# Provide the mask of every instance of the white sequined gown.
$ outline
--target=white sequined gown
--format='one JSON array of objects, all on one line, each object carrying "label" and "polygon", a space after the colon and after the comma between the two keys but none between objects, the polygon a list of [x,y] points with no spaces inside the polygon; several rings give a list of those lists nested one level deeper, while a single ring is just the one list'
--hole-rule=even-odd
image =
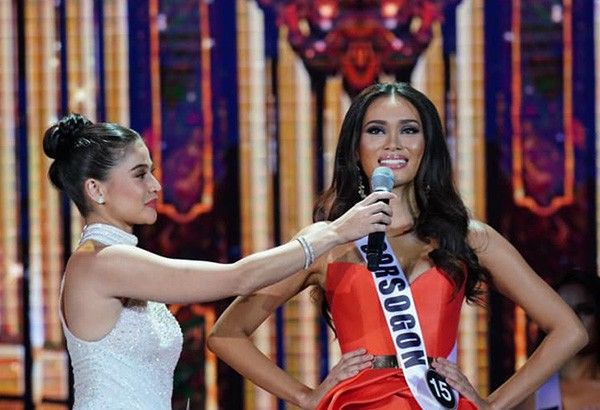
[{"label": "white sequined gown", "polygon": [[[124,307],[113,329],[104,337],[97,341],[90,342],[79,339],[70,332],[66,325],[61,311],[60,316],[74,373],[74,392],[75,400],[73,409],[78,410],[121,409],[135,409],[154,410],[171,409],[171,401],[174,369],[180,355],[182,343],[182,334],[178,323],[163,303],[134,301],[130,301]],[[107,245],[120,244],[137,245],[137,238],[112,226],[101,224],[92,224],[84,229],[80,243],[91,240]]]}]

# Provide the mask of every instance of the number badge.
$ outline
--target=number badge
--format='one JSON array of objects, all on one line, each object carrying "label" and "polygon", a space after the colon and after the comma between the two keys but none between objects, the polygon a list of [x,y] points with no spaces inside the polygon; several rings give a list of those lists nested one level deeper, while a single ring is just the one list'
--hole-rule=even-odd
[{"label": "number badge", "polygon": [[433,370],[434,369],[429,369],[426,374],[427,382],[430,391],[436,400],[443,406],[448,409],[455,409],[457,404],[455,394],[454,394],[451,386],[446,382],[445,378],[438,373]]}]

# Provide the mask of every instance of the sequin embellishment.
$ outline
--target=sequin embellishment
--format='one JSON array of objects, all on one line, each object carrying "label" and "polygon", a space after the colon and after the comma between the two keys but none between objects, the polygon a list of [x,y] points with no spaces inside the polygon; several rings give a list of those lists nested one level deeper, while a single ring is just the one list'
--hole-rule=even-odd
[{"label": "sequin embellishment", "polygon": [[[114,327],[108,334],[98,341],[85,341],[74,336],[67,327],[61,311],[60,316],[74,373],[75,402],[73,410],[124,409],[163,410],[171,409],[171,399],[173,383],[173,373],[181,351],[182,335],[179,325],[174,317],[163,303],[130,300],[124,307]],[[111,225],[95,224],[84,227],[80,243],[91,240],[107,245],[123,244],[135,246],[138,242],[136,237]]]}]

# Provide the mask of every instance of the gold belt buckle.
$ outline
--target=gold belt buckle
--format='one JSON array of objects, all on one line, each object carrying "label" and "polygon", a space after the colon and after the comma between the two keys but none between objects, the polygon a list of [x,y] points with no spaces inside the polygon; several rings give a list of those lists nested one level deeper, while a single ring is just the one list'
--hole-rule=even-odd
[{"label": "gold belt buckle", "polygon": [[399,368],[396,355],[375,355],[372,364],[372,368],[376,369],[387,368]]}]

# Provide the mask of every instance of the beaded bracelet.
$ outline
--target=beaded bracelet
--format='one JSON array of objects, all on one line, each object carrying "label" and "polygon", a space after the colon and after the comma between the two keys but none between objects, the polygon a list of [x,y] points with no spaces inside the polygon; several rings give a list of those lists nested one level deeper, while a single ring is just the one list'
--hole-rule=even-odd
[{"label": "beaded bracelet", "polygon": [[315,254],[314,250],[312,246],[306,239],[304,236],[299,236],[297,239],[298,241],[301,245],[303,249],[305,258],[304,265],[303,269],[307,269],[314,262],[315,258]]}]

